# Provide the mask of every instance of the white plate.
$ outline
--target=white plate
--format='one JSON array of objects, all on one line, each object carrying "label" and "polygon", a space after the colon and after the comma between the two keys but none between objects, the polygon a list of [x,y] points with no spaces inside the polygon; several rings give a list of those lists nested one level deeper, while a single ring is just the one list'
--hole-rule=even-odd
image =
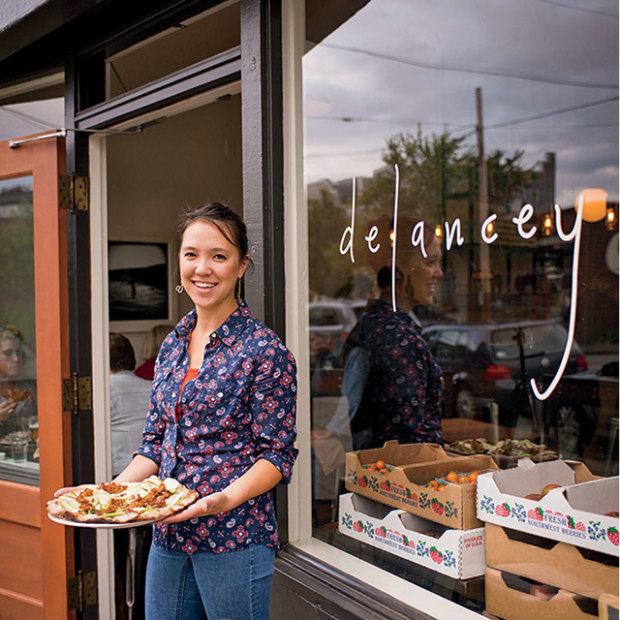
[{"label": "white plate", "polygon": [[137,527],[145,525],[151,524],[162,519],[158,519],[139,521],[135,521],[123,523],[109,523],[87,522],[71,521],[56,517],[48,514],[49,519],[59,524],[67,526],[76,527],[110,529],[124,529]]}]

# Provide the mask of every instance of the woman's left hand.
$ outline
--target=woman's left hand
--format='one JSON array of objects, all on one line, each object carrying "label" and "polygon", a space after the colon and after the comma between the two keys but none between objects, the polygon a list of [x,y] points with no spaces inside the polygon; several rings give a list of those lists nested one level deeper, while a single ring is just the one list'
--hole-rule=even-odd
[{"label": "woman's left hand", "polygon": [[176,514],[161,521],[161,523],[175,523],[227,511],[231,509],[229,498],[225,492],[217,492],[201,498],[184,510]]}]

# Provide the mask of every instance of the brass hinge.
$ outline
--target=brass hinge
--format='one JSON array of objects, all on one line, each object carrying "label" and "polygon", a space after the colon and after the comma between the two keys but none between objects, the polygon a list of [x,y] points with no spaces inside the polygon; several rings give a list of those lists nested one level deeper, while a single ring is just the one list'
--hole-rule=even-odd
[{"label": "brass hinge", "polygon": [[84,573],[80,569],[76,576],[69,579],[67,583],[68,599],[68,606],[69,610],[77,610],[82,612],[86,606],[95,605],[97,602],[97,580],[95,571]]},{"label": "brass hinge", "polygon": [[63,379],[63,410],[72,412],[77,416],[80,410],[92,410],[92,401],[91,376],[80,376],[76,373],[73,373],[72,377],[67,379]]},{"label": "brass hinge", "polygon": [[74,174],[66,175],[59,175],[59,206],[72,212],[79,211],[88,211],[89,207],[89,181],[88,177],[82,176],[78,176]]}]

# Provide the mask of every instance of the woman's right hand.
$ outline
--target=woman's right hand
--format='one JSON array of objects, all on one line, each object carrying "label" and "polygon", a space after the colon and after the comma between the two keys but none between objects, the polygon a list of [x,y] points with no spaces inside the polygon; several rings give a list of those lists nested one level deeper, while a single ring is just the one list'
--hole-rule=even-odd
[{"label": "woman's right hand", "polygon": [[9,418],[11,414],[15,411],[17,404],[15,401],[8,399],[0,402],[0,422],[2,422]]},{"label": "woman's right hand", "polygon": [[79,485],[77,486],[71,486],[63,487],[59,489],[54,492],[54,497],[58,497],[65,494],[66,493],[79,490],[80,489],[84,488],[85,485]]}]

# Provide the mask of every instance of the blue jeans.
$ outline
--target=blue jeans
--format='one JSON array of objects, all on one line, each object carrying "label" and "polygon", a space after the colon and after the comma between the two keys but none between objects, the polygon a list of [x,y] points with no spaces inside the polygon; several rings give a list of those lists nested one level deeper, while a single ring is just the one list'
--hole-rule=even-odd
[{"label": "blue jeans", "polygon": [[190,554],[162,549],[152,544],[148,562],[146,580],[146,620],[229,620],[268,620],[271,580],[274,567],[275,549],[258,545],[251,545],[242,550],[219,553],[203,552]]}]

